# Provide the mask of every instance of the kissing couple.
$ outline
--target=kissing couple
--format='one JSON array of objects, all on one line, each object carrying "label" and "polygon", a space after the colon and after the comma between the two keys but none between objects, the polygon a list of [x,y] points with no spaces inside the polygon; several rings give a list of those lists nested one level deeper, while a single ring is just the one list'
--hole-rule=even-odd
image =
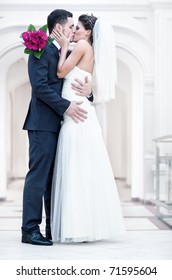
[{"label": "kissing couple", "polygon": [[[25,179],[23,195],[22,236],[22,242],[34,245],[51,245],[55,242],[67,243],[84,242],[91,242],[104,239],[113,239],[124,232],[124,221],[117,188],[112,169],[93,103],[96,99],[99,103],[108,101],[114,98],[116,69],[114,32],[111,25],[92,15],[83,14],[79,16],[76,28],[74,25],[72,12],[60,9],[56,9],[48,15],[47,24],[50,35],[54,37],[54,41],[46,47],[40,59],[35,58],[33,54],[29,54],[28,70],[32,93],[30,104],[23,128],[28,131],[29,147],[29,170]],[[44,204],[46,218],[45,237],[40,231],[41,218]],[[96,92],[92,93],[92,86],[93,72],[96,80]],[[68,52],[71,38],[75,45],[72,51]]]}]

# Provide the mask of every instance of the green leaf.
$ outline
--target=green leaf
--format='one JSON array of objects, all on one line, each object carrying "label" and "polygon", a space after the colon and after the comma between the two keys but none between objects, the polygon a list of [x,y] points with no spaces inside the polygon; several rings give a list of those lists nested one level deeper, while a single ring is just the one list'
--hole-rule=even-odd
[{"label": "green leaf", "polygon": [[47,24],[43,26],[38,30],[43,30],[46,34],[47,32]]},{"label": "green leaf", "polygon": [[30,24],[28,27],[28,31],[36,31],[36,29],[34,25]]},{"label": "green leaf", "polygon": [[47,44],[47,45],[51,44],[54,40],[54,38],[48,37]]},{"label": "green leaf", "polygon": [[34,51],[34,55],[37,59],[41,59],[40,58],[44,51],[44,49],[40,50],[42,51]]},{"label": "green leaf", "polygon": [[29,54],[31,54],[33,51],[29,49],[25,48],[24,51],[24,53]]}]

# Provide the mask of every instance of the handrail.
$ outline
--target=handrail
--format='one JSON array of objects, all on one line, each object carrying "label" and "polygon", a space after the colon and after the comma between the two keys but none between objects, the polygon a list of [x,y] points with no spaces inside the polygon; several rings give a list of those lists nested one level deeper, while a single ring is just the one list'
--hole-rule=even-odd
[{"label": "handrail", "polygon": [[[172,142],[172,135],[166,135],[164,136],[158,137],[153,139],[154,142],[168,142]],[[170,140],[171,138],[171,141]]]},{"label": "handrail", "polygon": [[[172,209],[172,185],[170,177],[169,177],[172,170],[172,153],[160,155],[160,144],[165,143],[172,143],[172,135],[166,135],[164,136],[159,137],[152,139],[155,144],[155,187],[156,185],[155,194],[155,199],[150,200],[156,205],[156,213],[158,217],[164,221],[164,218],[171,218],[172,216],[170,213]],[[168,176],[166,192],[166,197],[164,201],[161,201],[160,194],[160,163],[165,160],[168,168],[168,171],[167,176]],[[168,210],[168,214],[164,215],[160,210],[162,206],[163,207]]]}]

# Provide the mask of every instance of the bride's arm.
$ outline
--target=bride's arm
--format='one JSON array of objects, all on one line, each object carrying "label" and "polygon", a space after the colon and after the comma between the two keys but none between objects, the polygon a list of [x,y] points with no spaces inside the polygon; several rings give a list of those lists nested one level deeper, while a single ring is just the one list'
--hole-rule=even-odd
[{"label": "bride's arm", "polygon": [[68,49],[70,41],[70,38],[65,37],[60,30],[58,31],[53,30],[52,34],[55,39],[59,44],[61,47],[61,53],[58,64],[57,71],[57,76],[60,78],[62,78],[66,76],[78,63],[84,55],[86,52],[88,47],[88,43],[84,40],[79,40],[67,58]]},{"label": "bride's arm", "polygon": [[78,63],[81,60],[85,53],[87,49],[87,45],[86,41],[82,40],[80,40],[75,46],[74,48],[68,57],[67,56],[68,46],[66,46],[66,45],[61,48],[61,53],[57,69],[57,74],[59,78],[62,78],[66,76]]},{"label": "bride's arm", "polygon": [[[74,51],[71,51],[67,59],[67,54],[69,53],[69,49],[68,49],[70,41],[70,38],[66,38],[61,32],[61,31],[58,32],[54,30],[52,31],[54,39],[58,42],[61,47],[61,53],[58,65],[57,72],[58,77],[61,78],[65,77],[78,63],[82,57],[86,52],[88,47],[88,45],[85,40],[80,40],[75,46],[73,50]],[[91,82],[88,79],[88,77],[85,77],[85,82],[83,82],[77,79],[75,79],[76,83],[72,83],[72,87],[77,95],[87,96],[89,100],[89,101],[93,101],[92,86]]]}]

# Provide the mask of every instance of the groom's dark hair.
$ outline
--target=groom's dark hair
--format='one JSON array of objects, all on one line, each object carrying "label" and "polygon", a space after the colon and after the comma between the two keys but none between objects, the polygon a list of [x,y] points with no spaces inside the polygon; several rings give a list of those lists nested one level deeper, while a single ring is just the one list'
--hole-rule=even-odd
[{"label": "groom's dark hair", "polygon": [[49,34],[51,34],[53,29],[58,22],[60,24],[63,25],[67,22],[68,17],[73,17],[73,14],[71,12],[61,9],[57,9],[53,11],[48,15],[47,20],[47,24],[49,32]]}]

